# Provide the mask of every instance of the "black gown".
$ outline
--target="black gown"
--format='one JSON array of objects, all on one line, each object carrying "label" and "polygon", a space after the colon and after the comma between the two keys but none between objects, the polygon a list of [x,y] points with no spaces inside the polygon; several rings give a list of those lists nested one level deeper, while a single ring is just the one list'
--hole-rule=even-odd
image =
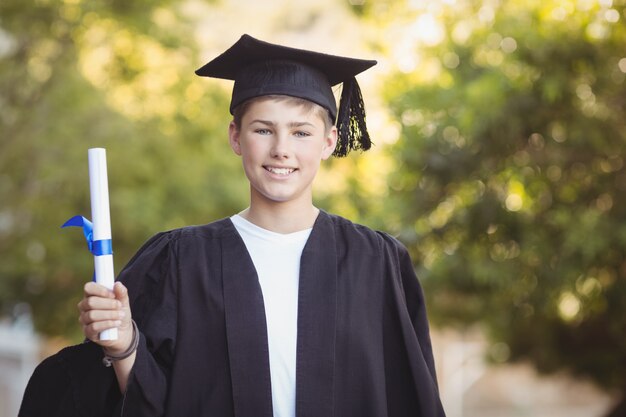
[{"label": "black gown", "polygon": [[[116,414],[129,417],[168,416],[272,417],[272,407],[267,334],[262,293],[252,261],[240,236],[228,218],[207,225],[188,227],[158,234],[146,243],[123,270],[119,278],[129,289],[133,316],[140,330],[140,343],[125,395],[118,400]],[[444,415],[438,391],[423,294],[406,249],[394,238],[321,211],[303,251],[301,259],[298,310],[296,377],[296,417],[390,417],[403,416],[438,417]]]}]

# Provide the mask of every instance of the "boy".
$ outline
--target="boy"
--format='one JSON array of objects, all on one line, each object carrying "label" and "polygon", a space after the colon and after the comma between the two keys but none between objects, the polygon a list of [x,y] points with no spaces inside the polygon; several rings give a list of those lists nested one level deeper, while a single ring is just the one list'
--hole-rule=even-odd
[{"label": "boy", "polygon": [[[103,348],[106,364],[112,365],[122,395],[115,413],[126,416],[184,416],[325,417],[444,416],[437,387],[423,296],[406,249],[396,239],[317,209],[312,202],[312,182],[323,159],[370,147],[359,88],[353,76],[376,64],[372,61],[344,58],[270,44],[245,35],[227,51],[198,70],[197,75],[235,80],[228,137],[233,151],[240,156],[250,187],[250,206],[237,215],[207,225],[190,227],[159,234],[146,243],[122,272],[113,294],[94,283],[87,283],[83,300],[79,304],[80,318],[86,337]],[[98,333],[111,326],[120,329],[118,341],[98,341]],[[343,82],[342,98],[338,109],[330,86]]]}]

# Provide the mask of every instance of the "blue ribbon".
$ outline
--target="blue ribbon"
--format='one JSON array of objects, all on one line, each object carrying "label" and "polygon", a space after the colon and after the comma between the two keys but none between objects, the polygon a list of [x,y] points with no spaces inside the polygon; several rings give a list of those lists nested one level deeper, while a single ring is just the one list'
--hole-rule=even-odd
[{"label": "blue ribbon", "polygon": [[92,222],[82,216],[78,215],[71,218],[61,226],[63,228],[71,226],[82,227],[89,251],[95,256],[109,255],[113,253],[112,248],[112,239],[93,240],[93,226]]}]

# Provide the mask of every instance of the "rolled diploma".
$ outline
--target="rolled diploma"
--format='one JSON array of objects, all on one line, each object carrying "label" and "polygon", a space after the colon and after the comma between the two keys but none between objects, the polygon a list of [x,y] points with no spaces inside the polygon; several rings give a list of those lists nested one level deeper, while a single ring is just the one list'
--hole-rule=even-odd
[{"label": "rolled diploma", "polygon": [[[93,228],[93,241],[111,239],[111,229],[109,203],[108,183],[106,159],[106,150],[102,148],[90,148],[88,153],[91,204]],[[114,285],[114,278],[113,255],[108,255],[94,256],[96,282],[112,290]],[[118,336],[117,328],[113,328],[102,331],[99,336],[101,340],[117,340]]]}]

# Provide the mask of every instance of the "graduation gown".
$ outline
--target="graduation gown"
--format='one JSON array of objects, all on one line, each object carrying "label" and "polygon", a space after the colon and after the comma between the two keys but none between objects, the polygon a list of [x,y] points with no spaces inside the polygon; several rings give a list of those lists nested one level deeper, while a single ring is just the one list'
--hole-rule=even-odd
[{"label": "graduation gown", "polygon": [[[272,417],[268,346],[263,297],[254,266],[243,241],[230,220],[224,219],[207,225],[189,227],[159,234],[145,244],[122,272],[120,278],[129,289],[133,314],[141,333],[139,348],[120,412],[124,416],[201,416]],[[406,249],[394,238],[321,211],[314,225],[301,257],[298,309],[296,377],[296,417],[383,417],[409,416],[432,417],[444,415],[439,398],[423,294]]]},{"label": "graduation gown", "polygon": [[18,416],[23,417],[110,417],[114,415],[119,404],[121,395],[113,369],[103,366],[102,361],[103,354],[100,346],[91,342],[86,342],[81,344],[67,347],[42,361],[36,368],[30,378],[24,394]]},{"label": "graduation gown", "polygon": [[[133,316],[140,330],[140,342],[126,393],[105,409],[116,408],[115,415],[127,417],[160,416],[185,417],[215,416],[222,417],[272,417],[272,406],[268,346],[263,297],[254,266],[243,241],[229,218],[206,225],[189,227],[157,234],[143,246],[119,275],[129,291]],[[406,249],[394,238],[321,211],[302,253],[299,283],[296,374],[296,417],[444,417],[438,391],[423,294]]]}]

